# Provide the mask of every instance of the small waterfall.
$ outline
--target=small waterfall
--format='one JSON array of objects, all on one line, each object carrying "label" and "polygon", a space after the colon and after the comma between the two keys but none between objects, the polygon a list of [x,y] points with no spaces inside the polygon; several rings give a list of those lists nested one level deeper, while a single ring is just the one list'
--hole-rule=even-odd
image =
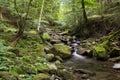
[{"label": "small waterfall", "polygon": [[73,49],[73,53],[72,54],[74,58],[82,59],[86,59],[87,58],[81,55],[77,54],[77,46],[78,44],[77,43],[73,43],[72,45]]},{"label": "small waterfall", "polygon": [[78,52],[73,52],[72,55],[77,58],[82,59],[87,59],[83,56],[76,53]]}]

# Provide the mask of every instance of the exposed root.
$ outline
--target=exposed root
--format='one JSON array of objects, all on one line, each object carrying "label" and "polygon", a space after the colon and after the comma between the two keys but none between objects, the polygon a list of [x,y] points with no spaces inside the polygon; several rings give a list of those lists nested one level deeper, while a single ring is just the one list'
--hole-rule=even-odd
[{"label": "exposed root", "polygon": [[20,36],[16,38],[10,45],[12,47],[16,46],[16,45],[18,42],[20,38]]}]

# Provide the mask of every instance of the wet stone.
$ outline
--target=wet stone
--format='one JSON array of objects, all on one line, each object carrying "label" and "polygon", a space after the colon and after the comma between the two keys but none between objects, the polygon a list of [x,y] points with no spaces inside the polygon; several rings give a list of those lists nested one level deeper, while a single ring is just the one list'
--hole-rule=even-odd
[{"label": "wet stone", "polygon": [[115,63],[113,67],[113,69],[120,69],[120,63]]}]

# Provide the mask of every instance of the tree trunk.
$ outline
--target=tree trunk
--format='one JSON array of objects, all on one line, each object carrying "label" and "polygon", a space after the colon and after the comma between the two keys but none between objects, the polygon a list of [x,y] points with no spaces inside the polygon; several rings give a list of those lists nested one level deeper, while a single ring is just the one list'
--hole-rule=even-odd
[{"label": "tree trunk", "polygon": [[2,14],[2,10],[0,6],[0,20],[4,19],[3,18]]},{"label": "tree trunk", "polygon": [[21,15],[19,13],[17,6],[16,0],[14,0],[15,9],[17,12],[19,16],[20,20],[18,23],[18,25],[17,25],[19,29],[18,33],[17,33],[15,38],[20,37],[23,35],[24,29],[26,24],[26,20],[28,16],[30,8],[30,7],[32,0],[29,1],[26,13],[26,16],[25,17],[21,17]]},{"label": "tree trunk", "polygon": [[42,16],[44,5],[44,0],[42,2],[42,4],[39,17],[38,25],[37,29],[39,34],[40,31],[41,23],[41,21]]},{"label": "tree trunk", "polygon": [[23,34],[24,33],[24,29],[26,24],[26,20],[28,16],[31,2],[33,1],[31,0],[30,1],[27,8],[26,16],[24,17],[22,17],[19,13],[17,6],[16,0],[14,0],[14,6],[17,13],[19,17],[20,21],[17,22],[18,30],[18,31],[15,37],[14,36],[14,40],[11,44],[11,46],[15,46]]},{"label": "tree trunk", "polygon": [[[75,15],[73,15],[73,18],[72,23],[74,27],[77,23],[76,18],[78,17]],[[71,2],[72,6],[72,12],[75,12],[75,0],[72,0],[72,4]],[[73,23],[74,21],[74,25]]]},{"label": "tree trunk", "polygon": [[83,16],[84,20],[84,23],[87,23],[88,21],[86,12],[85,7],[84,0],[81,1],[82,7]]},{"label": "tree trunk", "polygon": [[104,5],[104,1],[101,0],[100,3],[100,7],[101,5],[100,10],[100,14],[102,18],[103,16],[103,11]]}]

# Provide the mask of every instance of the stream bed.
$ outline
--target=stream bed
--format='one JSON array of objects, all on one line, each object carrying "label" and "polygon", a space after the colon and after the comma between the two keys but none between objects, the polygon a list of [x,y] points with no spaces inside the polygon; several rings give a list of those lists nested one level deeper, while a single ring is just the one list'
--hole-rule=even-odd
[{"label": "stream bed", "polygon": [[91,75],[83,73],[75,72],[74,80],[120,80],[120,71],[118,70],[116,70],[112,68],[114,64],[113,62],[107,61],[98,61],[94,59],[87,58],[83,56],[77,54],[73,54],[73,57],[65,62],[64,61],[64,66],[65,64],[66,68],[74,70],[79,69],[77,70],[82,69],[89,71],[91,73],[93,73],[93,75]]},{"label": "stream bed", "polygon": [[120,70],[113,69],[113,67],[115,63],[114,63],[110,61],[100,61],[92,58],[88,58],[84,56],[77,54],[77,52],[76,43],[74,46],[74,52],[72,53],[72,57],[64,62],[64,64],[66,67],[66,69],[73,71],[75,76],[74,75],[74,80],[120,80]]}]

